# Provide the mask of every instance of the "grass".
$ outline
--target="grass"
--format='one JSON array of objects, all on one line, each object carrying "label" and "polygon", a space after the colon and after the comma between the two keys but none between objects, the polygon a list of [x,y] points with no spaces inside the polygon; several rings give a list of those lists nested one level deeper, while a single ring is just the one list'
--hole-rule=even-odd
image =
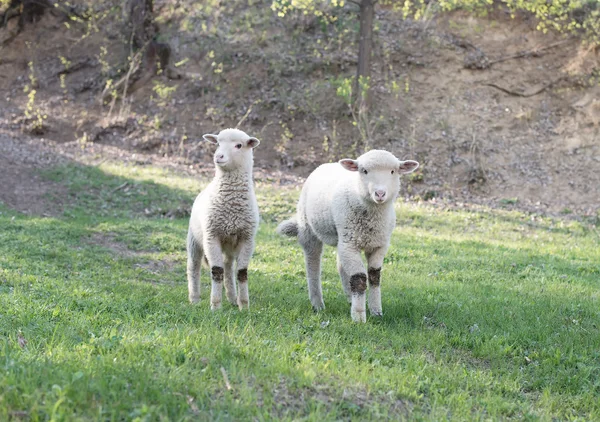
[{"label": "grass", "polygon": [[[274,235],[275,222],[293,209],[297,191],[258,185],[263,218],[249,275],[251,310],[243,313],[229,305],[214,313],[208,309],[209,281],[204,272],[200,306],[188,305],[185,277],[186,218],[160,218],[171,210],[189,207],[202,183],[153,168],[103,164],[100,168],[70,165],[43,174],[66,185],[68,189],[64,215],[57,218],[30,217],[0,207],[0,420],[371,420],[394,419],[429,420],[596,420],[600,418],[600,254],[598,229],[594,226],[500,210],[451,211],[398,203],[399,219],[382,276],[384,317],[354,325],[336,273],[334,249],[328,247],[324,254],[324,294],[327,310],[317,315],[311,311],[306,291],[302,253],[296,243]],[[223,370],[233,388],[228,391]]]}]

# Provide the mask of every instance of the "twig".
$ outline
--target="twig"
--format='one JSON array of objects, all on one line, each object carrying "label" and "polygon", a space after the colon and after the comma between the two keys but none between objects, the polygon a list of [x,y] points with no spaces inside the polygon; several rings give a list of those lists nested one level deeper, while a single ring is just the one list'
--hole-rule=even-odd
[{"label": "twig", "polygon": [[92,65],[92,61],[88,58],[88,59],[83,60],[72,65],[60,71],[59,71],[57,75],[61,76],[60,75],[73,73],[80,70]]},{"label": "twig", "polygon": [[125,81],[123,85],[123,91],[120,110],[119,111],[119,117],[121,117],[123,109],[127,96],[127,91],[129,87],[129,80],[133,72],[134,64],[133,60],[139,55],[133,55],[133,40],[134,30],[132,33],[130,40],[130,55],[134,57],[131,64],[126,77]]},{"label": "twig", "polygon": [[17,338],[19,346],[23,349],[25,348],[28,342],[23,335],[19,330]]},{"label": "twig", "polygon": [[236,125],[235,128],[239,128],[239,127],[246,119],[250,114],[254,105],[261,101],[260,99],[257,99],[250,105],[245,114],[241,119]]},{"label": "twig", "polygon": [[99,162],[94,164],[95,167],[99,167],[100,166],[109,160],[109,158],[108,157],[103,159]]},{"label": "twig", "polygon": [[494,64],[510,60],[524,57],[528,57],[539,53],[556,47],[567,43],[571,41],[570,37],[569,39],[564,40],[551,44],[547,46],[530,50],[520,52],[513,55],[508,56],[499,58],[499,59],[489,61],[489,66],[492,66]]},{"label": "twig", "polygon": [[0,45],[1,46],[3,47],[8,45],[11,42],[20,34],[21,30],[17,30],[16,32],[3,41]]},{"label": "twig", "polygon": [[7,25],[8,21],[14,17],[20,15],[19,11],[20,7],[16,6],[17,7],[10,8],[10,7],[6,10],[5,11],[3,15],[0,15],[0,28],[1,28]]},{"label": "twig", "polygon": [[115,188],[111,191],[113,193],[126,187],[129,183],[130,182],[124,182],[124,183]]},{"label": "twig", "polygon": [[223,366],[220,369],[223,376],[224,380],[227,390],[231,390],[233,389],[229,381],[228,376]]},{"label": "twig", "polygon": [[123,97],[125,97],[127,92],[127,86],[130,76],[133,65],[133,60],[138,57],[139,52],[140,53],[147,48],[148,43],[146,43],[143,47],[138,53],[138,54],[135,54],[134,49],[133,41],[134,37],[134,31],[133,30],[129,41],[129,46],[130,52],[128,56],[133,57],[132,62],[130,65],[130,68],[128,72],[124,90],[123,93]]},{"label": "twig", "polygon": [[[127,75],[123,77],[113,85],[105,87],[101,95],[101,101],[103,102],[107,96],[111,94],[111,92],[117,92],[121,87],[123,83],[129,84],[129,77],[139,69],[140,61],[140,55],[144,53],[147,46],[149,45],[150,41],[140,48],[136,54],[132,57]],[[114,103],[112,103],[109,112],[109,117],[111,113]],[[129,87],[125,87],[123,91],[125,95]],[[116,96],[113,95],[113,101]]]},{"label": "twig", "polygon": [[450,43],[455,45],[461,48],[468,49],[472,49],[477,51],[481,51],[479,48],[467,40],[461,37],[454,35],[456,34],[449,33],[446,38],[450,38]]},{"label": "twig", "polygon": [[429,13],[433,3],[435,2],[429,2],[425,11],[423,14],[423,20],[425,20],[426,24],[425,23],[424,31],[427,31],[429,25],[433,20],[433,16],[431,19],[427,20],[426,21],[426,17]]},{"label": "twig", "polygon": [[566,76],[562,76],[534,91],[529,93],[522,93],[510,90],[506,88],[500,86],[494,83],[487,83],[483,84],[483,85],[492,87],[501,91],[509,95],[514,96],[526,98],[534,96],[539,94],[558,82],[564,79]]}]

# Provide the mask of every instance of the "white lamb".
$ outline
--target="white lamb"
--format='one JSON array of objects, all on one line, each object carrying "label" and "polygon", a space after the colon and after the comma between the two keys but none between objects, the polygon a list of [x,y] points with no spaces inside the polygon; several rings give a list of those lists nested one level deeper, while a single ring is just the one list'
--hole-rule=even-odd
[{"label": "white lamb", "polygon": [[[202,137],[206,140],[218,145],[214,158],[216,170],[215,178],[211,182],[197,197],[192,208],[187,240],[187,250],[188,254],[187,271],[189,299],[192,304],[198,302],[200,295],[200,275],[201,261],[205,258],[211,270],[212,285],[211,290],[211,309],[215,310],[221,307],[222,297],[222,286],[224,281],[228,300],[241,309],[248,308],[249,302],[247,279],[247,270],[254,247],[254,239],[259,223],[258,207],[254,191],[252,175],[253,163],[253,150],[261,141],[237,129],[225,129],[217,135],[207,134]],[[234,264],[237,264],[237,280],[239,284],[239,296],[237,296],[234,278]]]},{"label": "white lamb", "polygon": [[[371,315],[382,316],[380,284],[380,272],[396,220],[394,205],[400,186],[400,174],[413,172],[420,164],[413,160],[401,161],[388,151],[373,150],[361,155],[357,160],[343,159],[336,163],[324,164],[312,172],[305,182],[300,197],[295,218],[282,222],[276,230],[281,234],[297,237],[304,251],[310,301],[316,311],[324,309],[320,276],[323,243],[337,247],[337,266],[344,290],[351,304],[351,316],[354,321],[366,322],[366,298],[367,278],[370,286],[369,299],[369,308]],[[368,278],[361,256],[361,250],[365,253],[368,264]]]}]

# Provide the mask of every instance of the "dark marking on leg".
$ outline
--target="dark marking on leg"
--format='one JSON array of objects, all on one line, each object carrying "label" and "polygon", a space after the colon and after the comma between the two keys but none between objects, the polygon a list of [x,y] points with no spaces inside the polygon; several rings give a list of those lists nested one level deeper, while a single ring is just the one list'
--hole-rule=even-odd
[{"label": "dark marking on leg", "polygon": [[367,275],[364,273],[356,273],[350,277],[350,287],[352,293],[364,294],[366,290],[367,286]]},{"label": "dark marking on leg", "polygon": [[368,271],[368,277],[369,285],[375,287],[379,286],[380,284],[380,278],[381,268],[369,268]]},{"label": "dark marking on leg", "polygon": [[223,281],[224,269],[221,267],[213,266],[211,269],[212,280],[218,283],[222,283]]},{"label": "dark marking on leg", "polygon": [[247,269],[240,269],[239,271],[238,269],[237,279],[239,283],[246,283],[248,279],[247,276]]}]

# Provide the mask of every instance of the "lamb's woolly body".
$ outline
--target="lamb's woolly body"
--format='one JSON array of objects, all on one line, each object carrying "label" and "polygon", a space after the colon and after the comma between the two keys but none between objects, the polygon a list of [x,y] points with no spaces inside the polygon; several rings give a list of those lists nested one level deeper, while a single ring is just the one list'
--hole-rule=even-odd
[{"label": "lamb's woolly body", "polygon": [[361,251],[365,253],[369,265],[368,277],[370,286],[369,309],[373,315],[382,315],[379,285],[379,275],[396,221],[394,203],[399,191],[399,176],[391,174],[392,169],[400,172],[402,168],[397,158],[387,151],[373,150],[355,160],[361,169],[379,174],[379,182],[385,184],[387,197],[385,203],[376,203],[371,197],[373,187],[361,180],[360,171],[349,171],[337,163],[320,165],[307,179],[300,194],[296,218],[282,222],[278,228],[278,232],[289,236],[297,235],[305,253],[310,300],[314,308],[319,310],[324,308],[320,278],[320,265],[323,243],[338,247],[338,268],[344,289],[352,304],[351,313],[353,320],[366,321],[365,293],[367,278],[367,273],[362,262]]},{"label": "lamb's woolly body", "polygon": [[195,200],[190,219],[190,229],[201,244],[205,233],[221,240],[225,249],[234,251],[240,241],[251,239],[254,235],[258,226],[258,208],[255,196],[251,174],[237,173],[237,172],[217,174],[205,190],[201,192]]},{"label": "lamb's woolly body", "polygon": [[393,228],[395,224],[395,216],[393,200],[389,200],[384,204],[376,204],[361,197],[358,192],[358,173],[345,170],[337,163],[323,164],[315,170],[306,181],[302,191],[298,207],[298,214],[297,218],[299,230],[309,227],[320,241],[329,245],[337,246],[340,238],[347,244],[363,250],[370,250],[387,245]]},{"label": "lamb's woolly body", "polygon": [[[199,282],[200,262],[204,256],[210,267],[212,276],[211,307],[215,309],[221,306],[222,286],[224,281],[228,299],[233,303],[237,302],[240,308],[248,307],[247,269],[254,247],[254,240],[259,220],[258,207],[254,191],[252,176],[253,159],[251,151],[227,152],[238,155],[228,161],[233,168],[224,169],[217,165],[215,177],[206,188],[197,197],[192,208],[188,236],[188,276],[189,298],[192,303],[199,301]],[[239,142],[247,142],[250,138],[243,132],[236,129],[227,129],[218,134],[219,146],[215,158],[221,149]],[[237,264],[239,288],[239,297],[237,297],[234,275],[235,264]]]}]

